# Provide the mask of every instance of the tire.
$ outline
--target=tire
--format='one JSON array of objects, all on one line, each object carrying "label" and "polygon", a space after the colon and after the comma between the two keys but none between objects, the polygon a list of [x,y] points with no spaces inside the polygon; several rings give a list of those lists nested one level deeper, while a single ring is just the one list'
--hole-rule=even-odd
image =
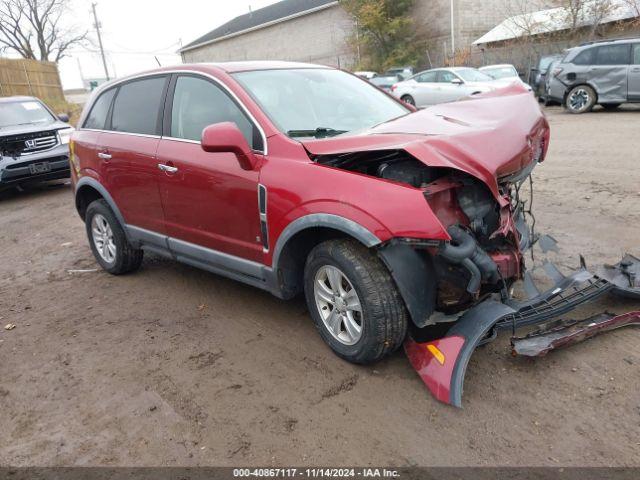
[{"label": "tire", "polygon": [[406,103],[415,107],[416,106],[415,99],[410,95],[403,95],[400,100]]},{"label": "tire", "polygon": [[597,99],[595,91],[587,85],[578,85],[570,90],[565,101],[565,107],[569,113],[579,114],[591,111],[596,102]]},{"label": "tire", "polygon": [[610,111],[617,109],[622,104],[618,103],[607,103],[605,104],[601,104],[601,105],[605,110]]},{"label": "tire", "polygon": [[[400,347],[406,336],[408,321],[408,315],[403,301],[387,268],[375,254],[354,240],[330,240],[320,244],[313,249],[307,258],[304,274],[305,295],[309,311],[322,338],[337,355],[350,362],[358,364],[366,364],[378,361]],[[331,304],[323,299],[333,290],[329,276],[331,271],[341,274],[339,290],[343,292],[344,302],[335,298]],[[361,328],[359,334],[351,335],[354,325]],[[361,306],[360,311],[351,308],[355,302]],[[338,325],[332,331],[329,324]],[[324,282],[324,288],[320,286],[320,282]]]},{"label": "tire", "polygon": [[101,199],[92,202],[86,210],[85,219],[86,230],[91,249],[96,259],[102,268],[111,274],[118,275],[134,271],[140,267],[143,257],[143,251],[132,247],[128,241],[118,220],[105,200]]}]

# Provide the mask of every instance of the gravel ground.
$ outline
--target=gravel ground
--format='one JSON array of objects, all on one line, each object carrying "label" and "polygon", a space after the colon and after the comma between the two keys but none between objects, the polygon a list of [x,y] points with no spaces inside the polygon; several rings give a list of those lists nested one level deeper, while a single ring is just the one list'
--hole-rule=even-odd
[{"label": "gravel ground", "polygon": [[[463,411],[435,402],[401,352],[374,366],[360,367],[343,362],[330,352],[315,332],[302,300],[283,302],[264,292],[170,261],[148,255],[140,272],[117,278],[97,270],[67,184],[6,193],[0,196],[0,323],[15,323],[15,330],[0,330],[0,465],[186,465],[532,465],[640,465],[640,329],[616,331],[534,361],[510,358],[507,335],[478,350],[472,359],[465,387]],[[640,256],[639,108],[625,107],[619,111],[570,116],[558,108],[547,109],[553,132],[549,157],[535,172],[537,230],[554,235],[560,242],[562,256],[555,256],[562,266],[575,267],[582,252],[590,264],[617,261],[625,250]],[[622,312],[640,308],[638,303],[607,298],[574,315],[603,311]]]}]

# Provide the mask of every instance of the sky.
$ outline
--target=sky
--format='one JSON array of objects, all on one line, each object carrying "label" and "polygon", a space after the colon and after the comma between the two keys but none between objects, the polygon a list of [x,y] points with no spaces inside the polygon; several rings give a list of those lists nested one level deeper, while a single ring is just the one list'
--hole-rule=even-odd
[{"label": "sky", "polygon": [[[237,16],[248,12],[250,7],[255,10],[277,2],[274,0],[95,0],[110,77],[118,77],[157,67],[156,55],[162,66],[182,63],[180,57],[176,52],[181,45],[185,45]],[[82,88],[82,78],[104,78],[104,70],[100,57],[91,9],[92,0],[70,0],[70,9],[65,23],[81,31],[89,30],[92,44],[85,47],[73,47],[68,56],[62,59],[59,64],[62,84],[64,89]]]}]

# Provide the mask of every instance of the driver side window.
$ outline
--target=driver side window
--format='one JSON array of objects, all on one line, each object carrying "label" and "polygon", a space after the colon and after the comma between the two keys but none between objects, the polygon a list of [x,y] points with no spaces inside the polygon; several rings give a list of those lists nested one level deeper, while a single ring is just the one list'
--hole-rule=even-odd
[{"label": "driver side window", "polygon": [[220,88],[208,80],[192,76],[179,76],[176,82],[172,106],[170,136],[176,138],[200,141],[203,129],[212,124],[223,122],[232,122],[237,125],[253,149],[262,150],[261,139],[252,123],[236,103]]}]

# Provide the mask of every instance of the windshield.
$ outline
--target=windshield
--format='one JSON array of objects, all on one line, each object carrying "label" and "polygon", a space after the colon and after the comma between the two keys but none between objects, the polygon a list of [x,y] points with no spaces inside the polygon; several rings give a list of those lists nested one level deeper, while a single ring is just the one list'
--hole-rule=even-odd
[{"label": "windshield", "polygon": [[463,69],[459,69],[454,71],[457,75],[461,77],[464,81],[469,82],[489,82],[493,81],[493,78],[475,69],[471,68],[467,68]]},{"label": "windshield", "polygon": [[409,110],[367,82],[354,76],[338,70],[324,69],[294,69],[290,70],[270,70],[243,72],[233,74],[282,132],[292,137],[325,137],[356,130],[365,129],[401,116],[408,114]]},{"label": "windshield", "polygon": [[47,123],[56,120],[51,114],[40,102],[33,100],[0,103],[0,128],[11,126],[42,123]]},{"label": "windshield", "polygon": [[497,79],[510,78],[518,77],[518,74],[514,67],[503,67],[487,68],[482,70],[482,73],[486,74],[497,80]]}]

